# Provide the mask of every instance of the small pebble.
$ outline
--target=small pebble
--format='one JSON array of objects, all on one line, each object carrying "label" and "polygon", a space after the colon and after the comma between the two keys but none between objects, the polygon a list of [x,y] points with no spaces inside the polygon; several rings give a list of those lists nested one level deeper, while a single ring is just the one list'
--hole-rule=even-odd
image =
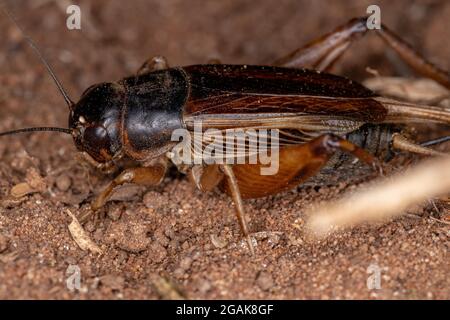
[{"label": "small pebble", "polygon": [[112,221],[116,221],[119,220],[122,214],[122,208],[121,206],[117,206],[115,207],[114,207],[110,210],[108,210],[107,215]]},{"label": "small pebble", "polygon": [[58,189],[63,192],[68,191],[71,186],[72,182],[71,178],[67,175],[65,174],[63,174],[59,176],[58,177],[55,182],[55,183]]},{"label": "small pebble", "polygon": [[267,291],[274,286],[274,282],[272,277],[269,273],[265,271],[261,271],[258,276],[256,280],[256,283],[262,290]]},{"label": "small pebble", "polygon": [[128,258],[128,256],[127,252],[123,251],[119,251],[117,256],[116,259],[117,263],[121,264],[125,262]]},{"label": "small pebble", "polygon": [[154,262],[159,263],[163,261],[167,255],[167,251],[164,247],[157,243],[152,243],[149,248],[149,253],[150,259]]},{"label": "small pebble", "polygon": [[167,247],[170,241],[168,237],[165,236],[164,231],[162,228],[160,228],[156,230],[153,235],[154,239],[160,244],[165,247]]},{"label": "small pebble", "polygon": [[181,260],[180,264],[180,268],[182,268],[184,270],[189,270],[189,268],[190,268],[193,261],[194,260],[190,257],[185,257],[185,258]]},{"label": "small pebble", "polygon": [[152,209],[158,209],[166,205],[167,205],[167,198],[163,196],[163,195],[159,193],[154,191],[150,191],[145,194],[143,198],[143,202],[146,207]]},{"label": "small pebble", "polygon": [[188,241],[184,241],[181,246],[182,249],[184,250],[188,250],[190,246],[189,242]]},{"label": "small pebble", "polygon": [[200,279],[197,285],[198,291],[202,294],[204,294],[211,290],[212,287],[211,282],[205,279]]}]

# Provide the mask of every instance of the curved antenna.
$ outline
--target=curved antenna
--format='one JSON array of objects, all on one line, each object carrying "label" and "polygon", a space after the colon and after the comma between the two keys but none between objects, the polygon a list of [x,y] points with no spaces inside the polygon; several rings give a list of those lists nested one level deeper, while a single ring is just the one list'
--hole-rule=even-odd
[{"label": "curved antenna", "polygon": [[2,132],[0,132],[0,136],[12,135],[15,134],[19,133],[36,132],[41,132],[45,131],[58,132],[69,134],[71,135],[73,131],[71,129],[55,127],[33,127],[29,128],[25,128],[8,131]]},{"label": "curved antenna", "polygon": [[22,35],[28,43],[30,47],[34,50],[38,57],[44,65],[52,78],[67,104],[70,110],[74,109],[73,108],[74,102],[70,98],[61,83],[44,57],[37,46],[29,36],[25,33],[24,29],[20,26],[15,18],[10,11],[7,10],[4,1],[2,4],[2,10],[17,27],[20,31]]}]

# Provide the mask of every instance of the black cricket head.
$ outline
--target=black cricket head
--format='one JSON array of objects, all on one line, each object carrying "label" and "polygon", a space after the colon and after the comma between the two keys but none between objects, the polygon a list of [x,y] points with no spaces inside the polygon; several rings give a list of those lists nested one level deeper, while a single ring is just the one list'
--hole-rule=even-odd
[{"label": "black cricket head", "polygon": [[124,92],[119,84],[113,83],[101,83],[90,87],[83,93],[79,101],[71,105],[69,117],[69,125],[77,150],[88,153],[96,162],[103,163],[111,161],[114,157],[120,153],[122,145],[120,132],[121,130],[120,120],[124,102]]},{"label": "black cricket head", "polygon": [[122,94],[119,85],[112,83],[105,83],[92,86],[84,92],[78,103],[75,103],[71,100],[54,72],[32,39],[28,36],[17,22],[14,16],[3,6],[2,10],[17,27],[27,42],[36,54],[47,70],[65,101],[69,109],[69,128],[51,127],[40,127],[24,128],[10,131],[0,132],[0,136],[10,135],[25,132],[50,131],[69,134],[73,136],[77,149],[88,153],[96,162],[105,163],[111,161],[116,154],[120,151],[119,119],[122,102]]}]

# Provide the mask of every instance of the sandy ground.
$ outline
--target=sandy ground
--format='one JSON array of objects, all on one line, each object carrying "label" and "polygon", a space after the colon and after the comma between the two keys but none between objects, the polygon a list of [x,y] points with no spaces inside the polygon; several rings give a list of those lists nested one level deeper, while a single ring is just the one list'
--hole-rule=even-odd
[{"label": "sandy ground", "polygon": [[[80,250],[66,228],[71,221],[66,210],[78,215],[89,210],[86,202],[112,178],[93,171],[75,161],[75,149],[70,137],[44,133],[4,138],[0,141],[0,289],[0,298],[75,299],[151,299],[166,298],[175,293],[162,289],[165,280],[183,296],[193,299],[242,299],[251,298],[302,299],[319,298],[450,299],[449,225],[433,220],[440,215],[431,206],[383,225],[359,227],[319,241],[308,240],[304,234],[305,209],[322,200],[335,198],[358,186],[344,183],[334,187],[303,187],[264,199],[245,201],[251,230],[256,233],[257,254],[251,258],[241,237],[230,199],[218,192],[205,194],[195,189],[183,175],[171,172],[161,186],[153,189],[126,187],[118,191],[101,217],[89,221],[84,228],[105,254],[99,255]],[[218,58],[227,63],[267,63],[355,16],[361,16],[371,1],[261,1],[255,6],[253,1],[80,1],[82,12],[82,31],[68,31],[65,26],[67,1],[8,1],[20,23],[43,50],[72,97],[76,99],[92,83],[118,79],[135,72],[144,60],[153,55],[165,55],[173,66],[202,63],[211,58]],[[23,41],[15,26],[3,15],[0,20],[0,130],[41,125],[67,126],[67,109],[41,64]],[[383,21],[435,62],[449,69],[450,1],[391,1],[378,1],[381,7]],[[376,36],[369,37],[354,46],[334,71],[360,81],[369,76],[364,69],[369,66],[384,75],[408,75],[407,69],[388,51]],[[12,186],[25,181],[36,184],[43,191],[12,200],[9,195]],[[70,265],[79,267],[81,272],[81,290],[73,292],[68,291],[66,270]],[[380,267],[381,290],[369,290],[366,285],[369,265]]]}]

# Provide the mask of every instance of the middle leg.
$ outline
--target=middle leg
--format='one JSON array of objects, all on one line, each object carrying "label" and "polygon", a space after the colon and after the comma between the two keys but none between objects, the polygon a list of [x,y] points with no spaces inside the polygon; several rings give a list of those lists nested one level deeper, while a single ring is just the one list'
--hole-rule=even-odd
[{"label": "middle leg", "polygon": [[226,178],[236,210],[236,215],[238,219],[240,226],[242,232],[247,241],[251,254],[254,255],[254,250],[251,238],[250,237],[246,220],[245,216],[245,212],[242,199],[237,181],[233,171],[230,165],[222,164],[224,165],[220,165],[220,169],[224,174]]},{"label": "middle leg", "polygon": [[[257,198],[272,195],[293,188],[316,174],[328,161],[333,154],[339,150],[351,154],[377,171],[377,172],[382,173],[381,165],[377,159],[366,151],[351,142],[333,134],[325,134],[306,143],[281,148],[279,152],[279,170],[272,175],[261,175],[261,164],[247,164],[219,165],[226,179],[221,186],[223,190],[229,194],[232,198],[236,207],[236,212],[241,228],[242,232],[248,241],[250,250],[253,251],[253,247],[251,241],[245,217],[245,212],[242,199]],[[220,178],[213,180],[220,183]]]}]

